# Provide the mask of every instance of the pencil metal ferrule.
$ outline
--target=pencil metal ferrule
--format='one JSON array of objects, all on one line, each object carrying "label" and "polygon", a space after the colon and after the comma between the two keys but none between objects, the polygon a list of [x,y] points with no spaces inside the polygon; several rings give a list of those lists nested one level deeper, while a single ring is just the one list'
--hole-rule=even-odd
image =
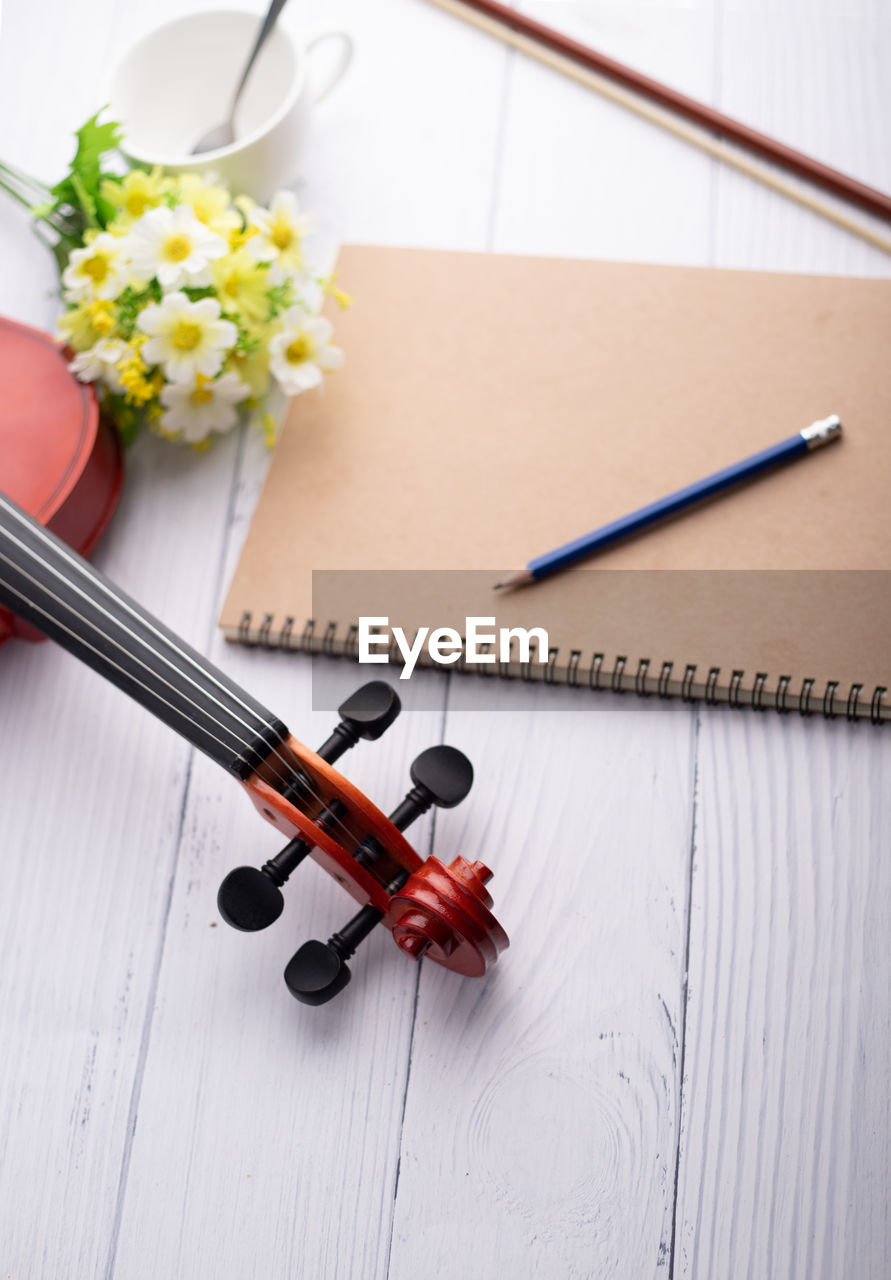
[{"label": "pencil metal ferrule", "polygon": [[821,420],[817,420],[809,426],[801,430],[800,435],[807,445],[808,449],[813,449],[829,443],[841,436],[842,432],[842,424],[840,418],[833,414]]}]

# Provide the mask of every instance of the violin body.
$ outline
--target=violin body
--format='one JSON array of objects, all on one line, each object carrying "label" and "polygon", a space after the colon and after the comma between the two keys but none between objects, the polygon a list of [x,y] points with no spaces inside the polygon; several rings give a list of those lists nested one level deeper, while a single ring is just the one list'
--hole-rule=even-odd
[{"label": "violin body", "polygon": [[465,976],[482,976],[508,945],[508,937],[491,912],[488,866],[457,857],[447,866],[434,857],[422,859],[403,835],[406,828],[433,805],[449,809],[464,800],[473,782],[473,768],[462,753],[445,744],[427,749],[411,765],[412,788],[388,817],[332,766],[362,739],[374,742],[392,725],[401,710],[397,693],[381,680],[367,683],[339,708],[341,721],[316,752],[298,741],[280,720],[83,559],[109,520],[121,487],[121,457],[116,435],[103,426],[92,390],[73,379],[61,350],[45,335],[0,320],[0,371],[13,389],[0,420],[0,636],[51,637],[145,707],[239,780],[262,817],[288,838],[284,849],[261,868],[239,866],[222,881],[217,901],[222,918],[235,929],[252,932],[270,926],[283,911],[282,887],[304,859],[312,858],[360,904],[360,911],[325,942],[305,941],[285,967],[285,983],[297,1000],[310,1005],[326,1003],[351,980],[347,959],[379,923],[390,931],[400,951],[414,960],[424,957]]},{"label": "violin body", "polygon": [[[119,497],[123,472],[122,450],[116,430],[101,417],[93,386],[78,382],[69,372],[67,355],[49,335],[8,319],[0,318],[0,384],[5,389],[0,405],[0,490],[80,553],[88,556],[110,520]],[[0,645],[13,634],[31,640],[43,639],[40,633],[6,609],[0,608]]]}]

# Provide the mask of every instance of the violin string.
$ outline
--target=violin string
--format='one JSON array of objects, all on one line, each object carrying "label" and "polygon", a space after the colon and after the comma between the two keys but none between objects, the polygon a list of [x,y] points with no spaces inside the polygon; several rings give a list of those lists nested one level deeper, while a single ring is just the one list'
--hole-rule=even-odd
[{"label": "violin string", "polygon": [[[90,584],[101,589],[108,597],[171,648],[187,663],[245,710],[263,727],[260,736],[287,771],[285,779],[279,776],[279,781],[287,783],[298,780],[298,775],[291,764],[279,752],[280,739],[275,728],[218,678],[215,673],[202,665],[173,639],[167,636],[148,618],[115,593],[101,578],[90,575],[86,578]],[[80,559],[47,535],[41,526],[32,524],[10,503],[0,493],[0,504],[39,540],[51,547],[79,573],[84,574],[84,567]],[[201,692],[213,700],[250,732],[256,732],[256,726],[249,723],[216,698],[167,658],[169,665]],[[116,620],[93,596],[79,588],[75,582],[67,578],[47,562],[44,566],[54,572],[60,579],[111,619]],[[147,642],[125,627],[129,634],[157,656],[164,658],[160,650],[153,650]],[[33,552],[10,534],[20,547],[34,557]],[[274,737],[273,743],[266,740],[265,731],[269,731]]]},{"label": "violin string", "polygon": [[[85,647],[98,656],[113,669],[126,676],[160,702],[182,718],[188,721],[228,751],[232,751],[232,745],[223,740],[192,718],[179,707],[170,702],[154,689],[144,683],[124,667],[120,665],[87,640],[83,635],[73,630],[59,619],[37,604],[6,579],[0,576],[0,585],[27,604],[32,609],[41,614]],[[44,588],[50,596],[74,613],[75,617],[89,625],[93,625],[50,591]],[[15,566],[24,576],[29,577],[20,567]],[[0,551],[0,559],[10,562]],[[235,759],[243,759],[240,752]],[[248,745],[238,741],[239,746]]]},{"label": "violin string", "polygon": [[[196,661],[194,657],[178,645],[176,639],[166,635],[154,624],[150,618],[131,606],[128,601],[114,591],[99,577],[85,572],[85,567],[80,558],[70,553],[67,548],[50,537],[40,524],[33,524],[12,504],[0,493],[0,503],[23,527],[67,561],[75,571],[81,573],[94,588],[99,588],[117,605],[124,610],[171,648],[182,658],[252,715],[264,730],[269,730],[278,742],[278,736],[273,726],[262,718],[249,704],[235,694],[209,670]],[[45,568],[49,569],[67,585],[78,591],[81,596],[114,620],[114,616],[103,609],[94,596],[80,588],[73,579],[68,578],[48,562],[42,562]],[[34,551],[10,535],[18,546],[37,560]],[[246,729],[253,730],[254,726],[235,716]],[[145,640],[135,636],[148,649],[153,652]],[[274,749],[277,742],[266,743]]]},{"label": "violin string", "polygon": [[[254,731],[254,727],[201,686],[159,649],[153,649],[146,640],[133,631],[106,609],[92,596],[80,588],[76,582],[62,573],[51,563],[39,560],[34,551],[7,529],[6,534],[25,554],[36,560],[43,568],[48,569],[66,585],[70,587],[156,657],[166,664],[250,731]],[[102,588],[106,595],[129,612],[134,618],[156,634],[198,672],[210,678],[214,684],[252,714],[267,729],[276,734],[274,727],[257,714],[251,707],[196,661],[188,652],[184,651],[124,600],[120,599],[100,578],[89,576],[86,580]],[[287,759],[261,735],[261,739],[287,770],[285,777],[271,765],[278,782],[287,786],[297,781],[321,807],[325,807],[324,798],[318,794],[307,776],[297,772]],[[33,526],[0,493],[0,504],[24,526],[55,551],[62,553],[76,571],[83,573],[83,567],[79,559],[69,554],[52,539],[44,535],[44,531],[40,525]],[[4,560],[22,573],[37,586],[45,590],[60,604],[100,634],[111,640],[109,636],[71,605],[57,596],[13,561],[2,555]],[[180,696],[186,696],[156,671],[138,659],[121,645],[112,640],[115,646],[131,657]],[[356,844],[361,843],[361,839],[342,818],[332,813],[331,818]],[[208,712],[204,710],[205,715],[234,738],[240,747],[254,749],[250,741],[245,742]],[[162,698],[163,704],[177,711],[175,705]],[[186,701],[201,711],[200,705],[187,697]],[[231,749],[214,734],[209,734],[214,740]],[[116,664],[111,664],[125,675],[125,669]],[[70,634],[77,638],[76,633],[64,628]],[[151,690],[138,680],[140,687]],[[45,616],[51,617],[45,610],[40,610]],[[198,722],[192,718],[192,723],[199,727]],[[26,599],[22,593],[16,592],[22,599]],[[89,646],[94,652],[98,652],[93,646]],[[236,758],[242,759],[240,751]]]},{"label": "violin string", "polygon": [[[285,778],[275,769],[277,780],[286,786],[296,781],[305,787],[316,802],[326,808],[323,798],[317,793],[304,772],[302,777],[279,751],[280,739],[274,727],[232,689],[222,682],[214,671],[198,663],[194,656],[180,646],[176,638],[165,635],[149,616],[144,615],[118,594],[98,575],[89,574],[84,563],[63,544],[50,537],[42,525],[31,521],[1,493],[0,505],[39,541],[44,542],[92,585],[102,590],[106,596],[178,654],[181,658],[251,715],[274,736],[275,742],[269,743],[261,732],[262,739],[286,770]],[[128,633],[149,651],[159,657],[235,719],[250,732],[255,732],[254,727],[210,694],[159,650],[153,650],[146,641],[125,627]],[[122,624],[95,599],[48,562],[40,562],[65,584],[76,590],[82,597],[112,620]],[[342,818],[333,813],[330,818],[358,845],[361,840]],[[35,558],[35,553],[7,531],[9,536],[28,554]],[[239,745],[251,747],[250,741]]]},{"label": "violin string", "polygon": [[[180,697],[231,736],[241,748],[252,748],[250,740],[246,741],[222,721],[217,719],[210,711],[203,708],[200,703],[191,698],[183,691],[178,689],[157,670],[141,659],[129,648],[117,641],[73,605],[54,593],[50,588],[28,573],[24,567],[9,558],[0,551],[0,558],[19,572],[32,583],[47,594],[58,604],[73,614],[75,618],[89,626],[103,636],[106,640],[164,684]],[[68,581],[63,575],[57,574],[66,585],[83,597],[101,613],[116,623],[126,635],[140,644],[153,656],[172,665],[159,650],[152,649],[142,638],[87,595],[73,582]],[[205,691],[185,673],[173,666],[174,670],[224,711],[249,729],[248,725],[226,707],[221,701]],[[10,533],[9,539],[25,550],[29,550]],[[126,669],[118,664],[113,664],[117,670],[126,675]],[[193,725],[200,728],[198,720],[187,715]],[[151,687],[140,682],[140,686],[151,693]],[[163,700],[166,705],[175,709],[175,704]],[[41,610],[45,617],[52,617],[47,611]],[[77,638],[75,633],[66,628],[69,634]],[[28,599],[20,592],[15,592],[23,599]],[[6,583],[10,590],[16,591],[10,584]],[[90,646],[93,652],[102,653]],[[48,564],[42,567],[53,569]],[[240,752],[237,759],[243,759]],[[37,607],[32,601],[32,607]]]},{"label": "violin string", "polygon": [[[0,575],[0,585],[17,597],[98,656],[112,668],[131,679],[154,698],[199,729],[229,752],[233,749],[231,743],[225,741],[176,704],[163,697],[159,692],[140,680],[125,667],[111,659],[108,655],[32,600],[5,578]],[[251,743],[243,740],[228,727],[179,690],[158,673],[109,636],[98,625],[33,577],[21,566],[12,561],[0,550],[0,558],[45,592],[57,603],[74,615],[78,621],[87,625],[176,693],[219,727],[240,747],[254,750]],[[316,792],[308,776],[300,776],[282,756],[278,758],[289,768],[290,777],[283,777],[276,770],[275,777],[286,786],[296,780],[302,786],[323,809],[327,807],[323,797]],[[330,813],[330,820],[335,821],[358,846],[363,840],[335,813]],[[250,763],[238,752],[235,759],[243,759],[246,766]]]}]

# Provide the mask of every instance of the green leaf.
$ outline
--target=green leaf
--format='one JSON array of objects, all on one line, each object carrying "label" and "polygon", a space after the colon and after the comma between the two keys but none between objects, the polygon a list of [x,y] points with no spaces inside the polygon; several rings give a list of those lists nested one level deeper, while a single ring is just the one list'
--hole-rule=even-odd
[{"label": "green leaf", "polygon": [[117,299],[115,305],[117,309],[117,326],[124,338],[128,339],[132,336],[139,314],[150,302],[160,302],[162,295],[162,291],[156,280],[152,280],[145,289],[136,291],[132,286],[128,286]]},{"label": "green leaf", "polygon": [[77,172],[73,171],[70,179],[72,187],[76,194],[78,202],[89,225],[97,226],[96,209],[96,203],[91,193],[87,190],[81,177]]},{"label": "green leaf", "polygon": [[280,284],[272,286],[265,291],[269,306],[268,319],[276,318],[280,313],[288,310],[295,303],[295,297],[293,283],[289,278]]},{"label": "green leaf", "polygon": [[56,200],[56,207],[67,204],[79,209],[88,225],[105,225],[110,216],[110,207],[100,193],[100,186],[105,175],[102,163],[104,157],[118,148],[122,137],[120,127],[116,122],[98,123],[99,111],[76,131],[77,147],[68,175],[50,189]]},{"label": "green leaf", "polygon": [[[96,187],[101,173],[101,161],[103,156],[119,147],[122,137],[120,126],[115,122],[98,123],[98,115],[106,108],[102,108],[76,131],[77,149],[71,164],[71,171],[79,176],[88,190]],[[52,189],[55,194],[59,188],[66,185],[67,179]]]}]

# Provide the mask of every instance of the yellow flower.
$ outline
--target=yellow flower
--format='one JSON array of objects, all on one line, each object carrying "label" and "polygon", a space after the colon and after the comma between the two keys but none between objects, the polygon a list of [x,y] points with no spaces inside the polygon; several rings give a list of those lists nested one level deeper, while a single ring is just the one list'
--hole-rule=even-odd
[{"label": "yellow flower", "polygon": [[259,234],[257,228],[248,225],[244,227],[240,226],[231,232],[229,236],[229,240],[230,248],[234,251],[239,249],[252,238]]},{"label": "yellow flower", "polygon": [[125,233],[132,223],[142,216],[147,210],[162,205],[171,182],[164,177],[161,169],[156,167],[150,173],[140,169],[131,170],[122,180],[105,179],[100,186],[100,195],[119,211],[109,229],[115,232]]},{"label": "yellow flower", "polygon": [[267,266],[258,264],[244,248],[240,248],[213,263],[214,284],[218,295],[226,311],[241,311],[248,319],[256,321],[264,320],[269,312],[269,300],[266,295],[269,284]]},{"label": "yellow flower", "polygon": [[239,214],[231,206],[229,193],[225,187],[212,184],[197,174],[187,173],[179,176],[175,181],[175,192],[180,202],[191,206],[196,218],[211,230],[227,239],[241,228],[242,220]]},{"label": "yellow flower", "polygon": [[143,336],[131,340],[117,363],[118,379],[121,387],[129,403],[142,405],[156,398],[163,384],[163,378],[159,370],[147,377],[148,368],[141,354],[141,349],[146,340]]},{"label": "yellow flower", "polygon": [[310,219],[301,212],[296,198],[292,192],[285,191],[277,194],[267,210],[255,205],[248,215],[248,222],[260,233],[248,240],[248,249],[256,261],[274,263],[274,280],[278,283],[286,274],[300,273],[304,268],[303,243],[310,226]]},{"label": "yellow flower", "polygon": [[99,340],[112,332],[115,326],[112,304],[106,301],[92,301],[85,299],[64,312],[59,318],[57,326],[57,336],[78,352],[83,352],[93,347]]},{"label": "yellow flower", "polygon": [[129,254],[130,250],[129,239],[112,236],[107,232],[100,232],[87,243],[85,248],[72,250],[62,277],[66,300],[70,301],[114,299],[126,288],[130,272]]}]

